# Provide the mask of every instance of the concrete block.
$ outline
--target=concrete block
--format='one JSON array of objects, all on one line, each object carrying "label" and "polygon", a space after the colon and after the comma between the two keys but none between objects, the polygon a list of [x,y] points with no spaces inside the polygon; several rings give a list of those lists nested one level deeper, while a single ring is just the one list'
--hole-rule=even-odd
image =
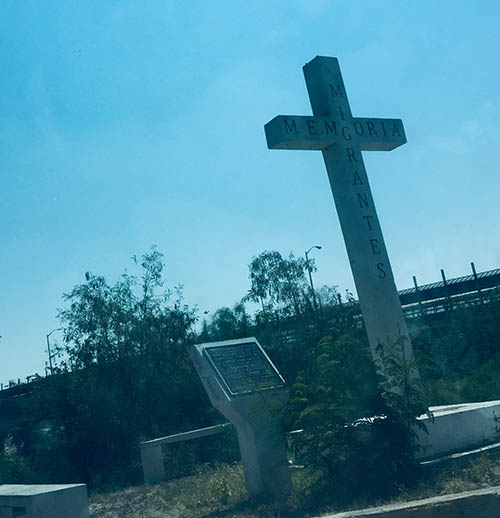
[{"label": "concrete block", "polygon": [[165,471],[162,447],[162,443],[155,443],[151,444],[145,443],[141,443],[140,448],[141,459],[143,470],[144,480],[146,484],[156,484],[164,480],[165,480]]},{"label": "concrete block", "polygon": [[71,484],[69,485],[0,485],[0,502],[1,518],[12,518],[12,508],[23,508],[25,511],[24,518],[89,518],[89,510],[87,489],[85,484]]}]

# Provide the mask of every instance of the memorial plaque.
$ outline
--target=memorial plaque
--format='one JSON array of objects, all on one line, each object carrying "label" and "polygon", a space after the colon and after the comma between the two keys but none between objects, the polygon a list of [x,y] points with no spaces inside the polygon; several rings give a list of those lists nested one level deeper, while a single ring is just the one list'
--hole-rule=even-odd
[{"label": "memorial plaque", "polygon": [[207,347],[203,349],[209,360],[232,395],[256,391],[284,385],[283,380],[263,352],[255,342],[250,342],[241,344]]},{"label": "memorial plaque", "polygon": [[267,495],[280,500],[291,492],[291,478],[287,458],[287,450],[285,436],[280,417],[289,397],[284,380],[255,337],[247,337],[231,340],[190,345],[189,353],[197,372],[213,406],[218,410],[236,427],[249,498],[253,498],[259,495]]}]

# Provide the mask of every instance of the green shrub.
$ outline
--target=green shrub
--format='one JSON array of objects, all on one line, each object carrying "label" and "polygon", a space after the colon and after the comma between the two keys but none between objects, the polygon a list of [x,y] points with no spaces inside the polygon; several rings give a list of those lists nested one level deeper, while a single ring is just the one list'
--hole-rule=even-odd
[{"label": "green shrub", "polygon": [[287,426],[303,430],[302,434],[295,434],[294,449],[296,454],[313,475],[315,482],[310,489],[310,494],[316,504],[322,497],[342,504],[355,499],[359,501],[389,496],[394,493],[403,485],[409,486],[418,480],[419,464],[413,459],[417,447],[415,427],[418,426],[416,417],[425,411],[421,387],[407,383],[408,365],[403,365],[396,354],[385,357],[387,379],[378,378],[367,348],[363,342],[351,336],[345,336],[340,339],[323,338],[318,345],[312,369],[296,382],[291,389],[291,398],[287,414]]},{"label": "green shrub", "polygon": [[495,400],[500,399],[500,352],[484,364],[474,370],[471,376],[467,377],[461,390],[461,395],[468,401],[474,402],[479,401]]}]

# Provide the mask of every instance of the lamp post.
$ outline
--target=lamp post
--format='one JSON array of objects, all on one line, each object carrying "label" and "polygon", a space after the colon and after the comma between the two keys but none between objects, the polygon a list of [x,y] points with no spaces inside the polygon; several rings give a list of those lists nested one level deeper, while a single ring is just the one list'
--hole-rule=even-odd
[{"label": "lamp post", "polygon": [[48,356],[49,360],[49,368],[51,376],[53,374],[53,370],[52,359],[53,355],[51,354],[50,345],[50,339],[49,339],[52,334],[53,333],[62,329],[63,328],[55,328],[50,332],[46,335],[47,347]]},{"label": "lamp post", "polygon": [[317,310],[317,306],[314,287],[313,282],[311,269],[308,255],[311,251],[312,249],[316,249],[321,250],[322,247],[318,245],[315,245],[311,247],[305,252],[306,264],[306,265],[308,272],[310,284],[313,303],[313,305]]}]

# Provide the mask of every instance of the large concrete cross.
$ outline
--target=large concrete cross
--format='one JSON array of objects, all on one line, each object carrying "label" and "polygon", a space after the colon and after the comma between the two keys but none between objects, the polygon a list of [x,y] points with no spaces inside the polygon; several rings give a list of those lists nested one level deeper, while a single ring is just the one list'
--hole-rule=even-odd
[{"label": "large concrete cross", "polygon": [[[275,149],[321,150],[323,155],[349,258],[373,358],[379,366],[378,344],[388,347],[403,336],[404,347],[401,351],[407,361],[413,358],[407,328],[368,180],[361,151],[391,150],[405,143],[406,139],[402,121],[398,119],[357,118],[352,116],[337,58],[318,56],[304,66],[303,71],[314,116],[277,116],[265,126],[268,148]],[[419,376],[416,371],[412,369],[412,376]]]}]

